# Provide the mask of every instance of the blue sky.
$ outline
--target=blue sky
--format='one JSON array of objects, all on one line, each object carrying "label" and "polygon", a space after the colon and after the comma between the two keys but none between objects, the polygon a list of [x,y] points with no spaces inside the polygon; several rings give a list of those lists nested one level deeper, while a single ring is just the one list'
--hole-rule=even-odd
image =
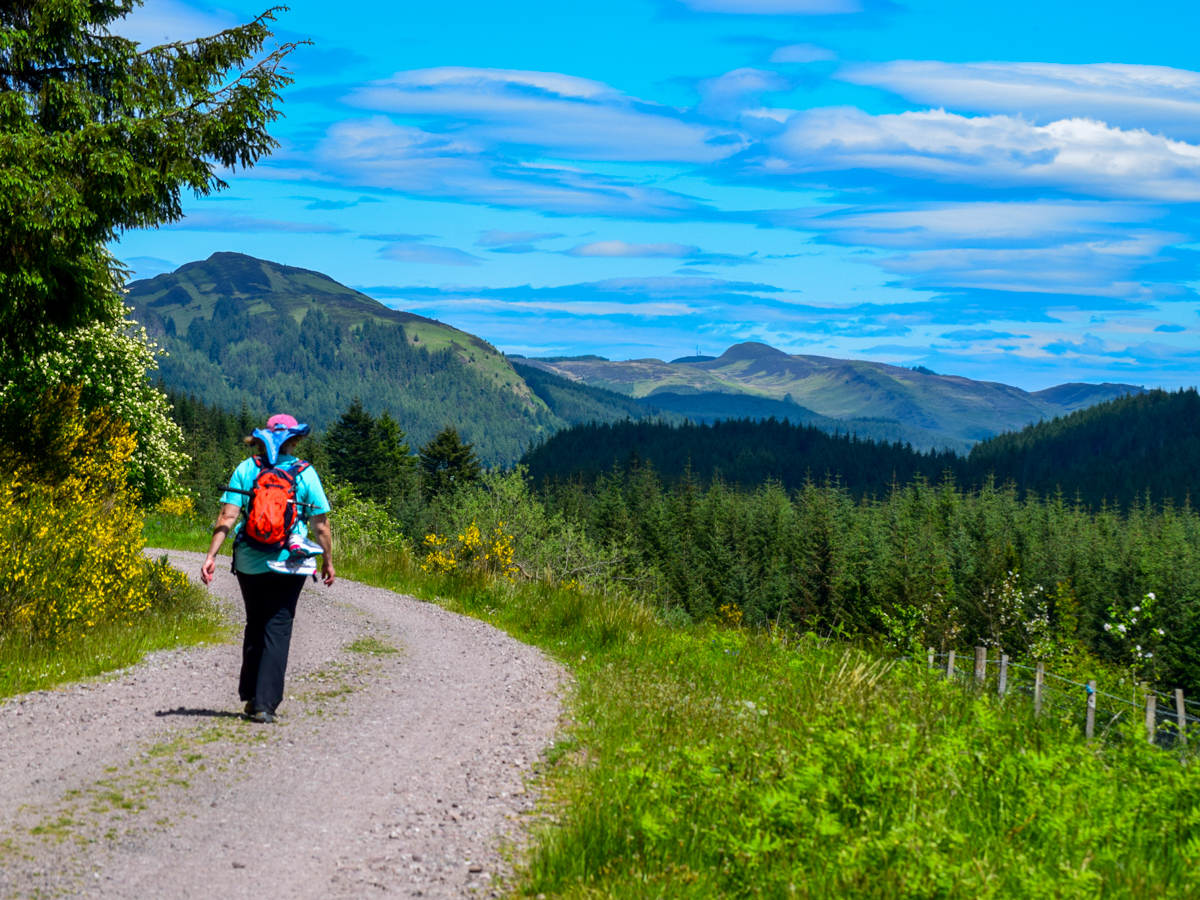
[{"label": "blue sky", "polygon": [[[209,199],[187,199],[185,221],[156,231],[129,232],[114,250],[143,276],[225,249],[322,271],[393,306],[438,318],[526,356],[595,353],[616,359],[720,353],[733,342],[756,339],[794,353],[871,359],[1036,388],[1073,380],[1192,386],[1200,353],[1200,96],[1199,5],[1183,3],[1038,2],[971,3],[927,0],[612,0],[602,5],[554,2],[324,3],[296,0],[279,21],[279,38],[314,42],[296,51],[275,155],[250,171],[229,174],[230,189]],[[262,11],[256,6],[150,0],[120,30],[145,44],[209,33]]]}]

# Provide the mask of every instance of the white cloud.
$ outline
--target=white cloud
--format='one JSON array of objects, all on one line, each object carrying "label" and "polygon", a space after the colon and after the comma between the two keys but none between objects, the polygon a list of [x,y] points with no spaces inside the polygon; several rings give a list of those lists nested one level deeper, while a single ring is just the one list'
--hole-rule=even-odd
[{"label": "white cloud", "polygon": [[180,0],[146,0],[143,6],[135,7],[131,14],[115,23],[111,29],[113,33],[148,46],[192,39],[215,34],[243,22],[234,13],[223,9],[198,9]]},{"label": "white cloud", "polygon": [[453,120],[455,133],[460,139],[487,145],[533,146],[546,153],[582,160],[659,161],[710,163],[731,155],[746,146],[738,132],[683,120],[680,111],[629,97],[599,82],[555,73],[459,67],[441,67],[400,73],[355,89],[346,100],[354,106],[382,112]]},{"label": "white cloud", "polygon": [[529,208],[562,215],[608,215],[641,218],[674,218],[703,215],[708,208],[690,198],[655,187],[646,187],[616,178],[594,174],[573,167],[510,160],[488,150],[482,143],[455,135],[434,134],[414,127],[398,125],[382,115],[364,119],[348,119],[334,124],[316,150],[316,159],[327,177],[345,182],[395,190],[414,196],[445,198],[511,208]]},{"label": "white cloud", "polygon": [[1042,188],[1099,197],[1179,201],[1200,201],[1200,147],[1138,130],[1124,130],[1086,119],[1067,119],[1040,126],[1006,115],[967,117],[938,110],[873,116],[855,108],[829,107],[800,112],[788,120],[786,132],[768,142],[773,153],[752,170],[763,175],[805,174],[862,169],[920,179],[995,189],[1018,187]]},{"label": "white cloud", "polygon": [[858,0],[682,0],[686,6],[695,12],[758,15],[785,15],[789,16],[839,14],[859,12],[863,8]]},{"label": "white cloud", "polygon": [[771,54],[769,61],[773,63],[808,63],[837,60],[838,56],[834,51],[809,43],[802,43],[779,47]]},{"label": "white cloud", "polygon": [[1162,66],[1111,64],[1068,65],[1064,64],[1000,62],[959,63],[901,60],[886,63],[858,64],[845,67],[837,76],[849,82],[882,88],[916,102],[963,111],[1012,114],[1042,124],[1061,119],[1090,118],[1125,128],[1141,128],[1191,140],[1200,140],[1200,73]]},{"label": "white cloud", "polygon": [[580,257],[592,257],[661,258],[687,258],[699,255],[700,251],[698,247],[672,243],[634,244],[619,240],[610,240],[577,246],[565,251],[566,255]]}]

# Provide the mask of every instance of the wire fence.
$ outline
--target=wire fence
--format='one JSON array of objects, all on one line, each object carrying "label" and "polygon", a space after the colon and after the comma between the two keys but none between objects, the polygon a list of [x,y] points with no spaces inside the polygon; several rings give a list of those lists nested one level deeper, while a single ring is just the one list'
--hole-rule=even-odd
[{"label": "wire fence", "polygon": [[[1022,695],[1031,698],[1035,716],[1052,709],[1064,717],[1076,719],[1088,738],[1108,736],[1119,724],[1144,721],[1146,740],[1160,747],[1183,749],[1188,745],[1188,738],[1200,725],[1200,702],[1186,697],[1181,688],[1167,693],[1144,684],[1133,686],[1131,698],[1099,690],[1096,681],[1080,682],[1045,670],[1044,663],[1026,664],[1014,662],[1005,654],[978,647],[972,656],[951,651],[939,654],[931,648],[923,659],[930,670],[942,670],[946,677],[1002,697]],[[920,657],[904,656],[900,660],[920,660]]]}]

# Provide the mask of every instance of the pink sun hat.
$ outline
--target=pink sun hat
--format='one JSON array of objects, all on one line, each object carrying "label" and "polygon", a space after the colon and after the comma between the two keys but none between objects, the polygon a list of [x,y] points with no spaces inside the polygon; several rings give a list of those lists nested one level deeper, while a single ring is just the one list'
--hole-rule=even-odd
[{"label": "pink sun hat", "polygon": [[282,428],[289,429],[296,428],[299,424],[297,420],[292,416],[287,414],[275,414],[267,420],[267,428],[272,430]]}]

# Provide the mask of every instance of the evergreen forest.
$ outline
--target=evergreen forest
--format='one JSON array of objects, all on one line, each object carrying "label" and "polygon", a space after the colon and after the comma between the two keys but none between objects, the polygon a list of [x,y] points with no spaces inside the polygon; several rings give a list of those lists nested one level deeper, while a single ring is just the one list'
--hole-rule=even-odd
[{"label": "evergreen forest", "polygon": [[893,483],[906,484],[917,476],[936,483],[947,477],[966,487],[1011,483],[1021,496],[1052,496],[1059,493],[1095,508],[1173,501],[1177,506],[1200,494],[1200,396],[1194,388],[1170,392],[1159,390],[1118,398],[978,443],[965,457],[946,451],[916,452],[910,444],[877,442],[855,435],[831,435],[813,426],[781,420],[718,420],[710,425],[653,421],[587,424],[564,430],[528,451],[523,460],[536,481],[596,480],[601,474],[638,462],[651,464],[666,483],[676,483],[687,477],[705,485],[715,480],[748,488],[774,482],[791,491],[811,481],[833,480],[855,497],[886,494]]}]

